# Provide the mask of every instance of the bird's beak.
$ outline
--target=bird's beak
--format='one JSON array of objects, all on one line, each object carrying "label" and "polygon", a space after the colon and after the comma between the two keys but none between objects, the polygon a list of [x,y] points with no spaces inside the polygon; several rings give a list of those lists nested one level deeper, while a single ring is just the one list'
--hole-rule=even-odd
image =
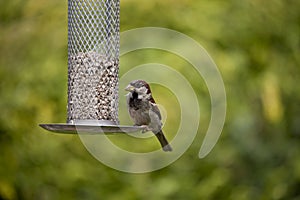
[{"label": "bird's beak", "polygon": [[134,90],[134,87],[133,86],[129,84],[125,89],[125,90],[130,92]]}]

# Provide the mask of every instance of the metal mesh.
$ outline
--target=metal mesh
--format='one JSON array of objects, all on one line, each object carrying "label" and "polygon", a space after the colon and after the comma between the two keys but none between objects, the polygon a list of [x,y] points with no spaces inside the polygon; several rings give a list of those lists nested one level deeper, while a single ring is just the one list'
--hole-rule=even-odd
[{"label": "metal mesh", "polygon": [[68,116],[67,120],[69,124],[74,120],[109,120],[118,123],[118,82],[119,60],[119,0],[68,0]]}]

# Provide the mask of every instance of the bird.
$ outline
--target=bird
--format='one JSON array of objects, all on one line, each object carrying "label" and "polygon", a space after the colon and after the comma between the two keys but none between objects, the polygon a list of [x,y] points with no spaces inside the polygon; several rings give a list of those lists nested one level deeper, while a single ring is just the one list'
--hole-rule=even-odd
[{"label": "bird", "polygon": [[151,90],[149,85],[146,81],[142,80],[132,80],[125,89],[128,93],[126,96],[128,111],[130,116],[134,122],[134,126],[141,126],[145,127],[145,131],[152,131],[155,135],[160,143],[164,152],[172,151],[172,147],[171,147],[162,130],[161,114],[155,101],[152,96]]}]

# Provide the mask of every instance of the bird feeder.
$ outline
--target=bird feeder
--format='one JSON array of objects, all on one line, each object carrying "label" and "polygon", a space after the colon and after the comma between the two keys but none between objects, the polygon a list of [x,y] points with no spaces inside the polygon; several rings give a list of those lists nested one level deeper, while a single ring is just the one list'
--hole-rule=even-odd
[{"label": "bird feeder", "polygon": [[68,0],[68,91],[67,120],[67,124],[40,124],[40,126],[50,131],[62,133],[75,133],[79,132],[98,133],[103,133],[134,132],[142,129],[140,127],[130,126],[120,126],[118,118],[118,86],[119,58],[120,30],[119,26],[120,0]]}]

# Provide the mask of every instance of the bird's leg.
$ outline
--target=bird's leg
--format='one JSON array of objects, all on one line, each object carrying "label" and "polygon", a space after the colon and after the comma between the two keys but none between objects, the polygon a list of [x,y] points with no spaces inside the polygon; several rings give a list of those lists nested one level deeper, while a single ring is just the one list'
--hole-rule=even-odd
[{"label": "bird's leg", "polygon": [[143,128],[142,133],[144,133],[150,131],[151,131],[149,127],[146,125],[140,125],[142,126],[139,126]]}]

